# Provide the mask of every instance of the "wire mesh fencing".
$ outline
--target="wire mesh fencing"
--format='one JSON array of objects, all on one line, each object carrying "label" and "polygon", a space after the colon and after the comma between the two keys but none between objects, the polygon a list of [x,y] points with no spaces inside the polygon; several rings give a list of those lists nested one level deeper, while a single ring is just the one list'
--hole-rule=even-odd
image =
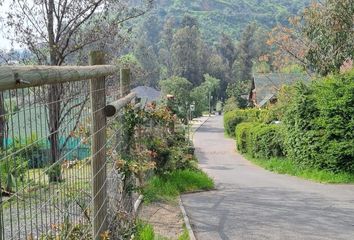
[{"label": "wire mesh fencing", "polygon": [[[77,67],[72,69],[82,77],[64,79],[71,73],[61,75],[60,83],[47,83],[46,79],[41,79],[41,84],[23,81],[27,86],[15,89],[11,87],[0,92],[0,233],[0,239],[106,239],[109,230],[114,225],[116,230],[127,228],[134,217],[133,208],[133,194],[125,194],[124,183],[127,179],[116,166],[121,150],[127,147],[123,137],[122,109],[108,119],[105,115],[105,106],[124,97],[121,90],[126,84],[113,75],[111,71],[102,71],[99,77],[91,79],[82,79],[86,76],[96,76],[81,70]],[[0,79],[0,85],[8,78]],[[58,68],[48,69],[55,72]],[[53,77],[55,73],[51,75],[40,75]],[[0,68],[0,71],[9,70]],[[124,102],[130,102],[131,98]]]}]

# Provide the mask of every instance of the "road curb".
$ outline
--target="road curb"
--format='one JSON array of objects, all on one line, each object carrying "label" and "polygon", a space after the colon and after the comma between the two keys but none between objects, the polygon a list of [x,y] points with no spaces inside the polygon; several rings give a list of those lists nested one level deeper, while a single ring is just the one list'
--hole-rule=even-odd
[{"label": "road curb", "polygon": [[189,218],[187,214],[183,205],[183,203],[181,197],[179,197],[179,204],[183,217],[185,225],[189,235],[189,239],[192,240],[196,240],[196,237],[195,236],[189,220]]},{"label": "road curb", "polygon": [[139,195],[139,196],[135,203],[134,204],[134,213],[137,214],[140,206],[143,200],[144,195],[143,197],[143,195]]},{"label": "road curb", "polygon": [[[189,235],[189,239],[192,240],[196,240],[196,238],[190,223],[190,221],[185,209],[180,195],[179,200],[179,204],[183,217],[185,225]],[[191,139],[194,143],[194,136],[197,131],[209,120],[211,116],[208,116],[205,120],[205,121],[200,124],[193,132],[191,138]]]},{"label": "road curb", "polygon": [[191,139],[193,141],[194,140],[194,136],[197,131],[212,117],[210,116],[208,116],[204,122],[203,122],[193,131]]}]

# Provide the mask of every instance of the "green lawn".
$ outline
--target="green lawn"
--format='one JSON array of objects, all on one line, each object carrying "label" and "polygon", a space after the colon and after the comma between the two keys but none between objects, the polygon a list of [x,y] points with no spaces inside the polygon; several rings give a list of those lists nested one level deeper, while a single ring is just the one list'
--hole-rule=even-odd
[{"label": "green lawn", "polygon": [[305,167],[300,166],[288,159],[282,158],[273,158],[269,160],[259,159],[254,158],[246,154],[246,158],[257,165],[262,167],[270,171],[275,172],[281,174],[286,174],[299,177],[305,179],[311,180],[322,183],[330,183],[334,184],[347,183],[354,183],[354,173],[350,174],[351,173],[336,173],[325,170],[322,170]]}]

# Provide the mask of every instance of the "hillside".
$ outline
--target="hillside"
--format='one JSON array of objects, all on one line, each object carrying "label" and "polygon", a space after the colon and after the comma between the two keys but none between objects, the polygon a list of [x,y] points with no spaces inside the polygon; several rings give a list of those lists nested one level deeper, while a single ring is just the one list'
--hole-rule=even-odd
[{"label": "hillside", "polygon": [[271,0],[269,1],[261,0],[184,0],[156,0],[156,11],[161,18],[175,17],[175,18],[179,19],[186,14],[190,14],[198,19],[200,24],[204,39],[210,42],[215,41],[222,32],[226,33],[234,38],[238,38],[243,28],[250,22],[254,21],[267,28],[272,28],[278,23],[285,23],[290,15],[295,14],[310,2],[310,0]]}]

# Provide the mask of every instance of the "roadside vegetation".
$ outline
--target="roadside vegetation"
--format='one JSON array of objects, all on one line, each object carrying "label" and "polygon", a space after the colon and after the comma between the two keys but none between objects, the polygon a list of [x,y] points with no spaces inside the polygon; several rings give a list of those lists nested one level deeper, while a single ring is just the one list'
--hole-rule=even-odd
[{"label": "roadside vegetation", "polygon": [[354,103],[354,70],[345,73],[333,75],[314,81],[310,84],[306,85],[300,82],[282,89],[279,94],[277,103],[261,110],[254,109],[236,110],[227,112],[224,117],[226,133],[235,137],[238,151],[246,156],[249,160],[273,172],[292,175],[325,183],[354,183],[354,161],[353,143],[354,135],[353,130]]},{"label": "roadside vegetation", "polygon": [[347,183],[354,183],[354,174],[348,173],[343,172],[337,173],[331,171],[312,168],[297,165],[295,162],[286,158],[277,158],[275,157],[268,159],[255,158],[247,154],[246,153],[246,158],[257,165],[266,169],[273,172],[281,174],[285,174],[298,177],[309,180],[311,180],[322,183],[330,183],[334,184]]},{"label": "roadside vegetation", "polygon": [[151,179],[146,187],[143,192],[145,201],[150,202],[161,200],[166,201],[175,201],[178,196],[183,193],[193,192],[203,190],[210,190],[214,188],[213,180],[200,170],[194,169],[190,169],[186,170],[176,170],[171,173],[164,176],[156,176]]},{"label": "roadside vegetation", "polygon": [[[205,190],[209,190],[214,188],[213,180],[198,168],[197,160],[194,154],[194,148],[186,131],[188,126],[184,124],[185,120],[178,106],[179,102],[177,97],[172,99],[165,99],[158,103],[149,104],[144,111],[127,108],[124,115],[124,128],[128,134],[123,138],[135,147],[135,151],[131,151],[124,161],[119,159],[117,164],[121,171],[134,174],[139,182],[138,187],[138,191],[144,196],[143,200],[146,205],[143,208],[154,202],[162,202],[170,204],[175,204],[178,196],[183,193]],[[154,233],[153,229],[149,223],[142,223],[138,220],[136,231],[136,239],[167,239],[159,236]],[[180,239],[190,239],[184,233]],[[144,125],[151,126],[142,131]]]},{"label": "roadside vegetation", "polygon": [[[224,123],[226,135],[236,138],[237,150],[255,163],[269,170],[326,183],[353,183],[354,175],[354,106],[353,33],[352,29],[353,21],[349,21],[345,16],[353,16],[352,4],[347,1],[326,0],[324,4],[314,2],[294,16],[289,19],[289,25],[280,25],[272,30],[267,41],[268,45],[273,47],[271,53],[259,58],[270,60],[263,68],[263,73],[268,73],[267,68],[271,73],[303,74],[297,82],[291,82],[287,77],[282,75],[284,83],[271,82],[271,88],[276,89],[276,94],[272,94],[271,99],[255,100],[261,94],[257,91],[263,86],[249,90],[250,81],[243,81],[247,85],[242,85],[243,79],[239,79],[235,84],[228,87],[228,99],[224,107]],[[245,93],[249,94],[249,102],[247,107],[240,101],[245,98]],[[258,73],[254,65],[251,70],[245,69],[246,73]],[[311,82],[306,81],[305,76],[311,76]]]},{"label": "roadside vegetation", "polygon": [[[157,235],[154,230],[152,225],[144,222],[139,222],[137,225],[137,229],[135,237],[136,240],[168,240],[167,238]],[[184,228],[184,232],[183,233],[178,239],[179,240],[188,240],[190,239],[186,228]]]},{"label": "roadside vegetation", "polygon": [[[120,139],[123,144],[106,152],[112,160],[113,170],[123,176],[122,191],[129,200],[135,191],[145,195],[145,202],[174,201],[179,194],[215,188],[213,181],[198,168],[193,147],[186,133],[188,120],[214,110],[225,113],[224,119],[226,134],[236,139],[238,151],[260,166],[272,171],[327,183],[354,183],[354,80],[353,61],[354,57],[353,2],[348,0],[324,0],[320,3],[307,0],[277,1],[242,0],[186,1],[176,0],[116,1],[31,1],[0,1],[6,8],[4,27],[6,38],[23,49],[0,50],[0,64],[70,66],[87,65],[87,53],[98,48],[106,50],[107,63],[116,64],[118,68],[131,70],[132,86],[147,86],[161,90],[162,103],[148,105],[145,110],[138,110],[130,106],[126,108],[122,120],[107,128],[108,135],[116,134],[118,127],[124,130]],[[78,97],[86,87],[80,83],[71,90],[66,84],[54,84],[49,87],[39,87],[40,91],[0,91],[0,193],[3,200],[1,217],[4,227],[17,225],[18,231],[30,229],[19,215],[26,215],[27,200],[46,207],[52,205],[65,217],[79,213],[68,211],[75,205],[85,216],[88,224],[73,225],[68,221],[56,227],[49,214],[49,224],[59,232],[60,238],[69,238],[72,228],[74,238],[91,239],[91,212],[80,201],[92,203],[87,197],[91,191],[90,170],[90,129],[93,124],[82,119],[83,115],[91,113],[85,105],[90,97]],[[277,89],[278,93],[273,96],[276,103],[259,110],[257,103],[246,99],[253,93],[254,75],[271,73],[306,74],[313,76],[313,81],[308,85],[301,82]],[[125,210],[117,215],[123,226],[114,226],[110,233],[129,239],[136,226],[135,216],[124,218]],[[137,224],[137,239],[159,239],[149,224]],[[63,160],[70,149],[70,138],[78,152]],[[49,233],[46,239],[58,238],[55,234]],[[43,108],[38,106],[39,113],[35,113],[37,100]],[[5,211],[15,213],[17,209],[17,219]],[[295,12],[300,14],[286,21]],[[57,204],[59,197],[64,199],[63,203]],[[48,213],[39,210],[47,218]],[[84,103],[77,106],[76,100]],[[32,127],[37,129],[32,136]]]}]

